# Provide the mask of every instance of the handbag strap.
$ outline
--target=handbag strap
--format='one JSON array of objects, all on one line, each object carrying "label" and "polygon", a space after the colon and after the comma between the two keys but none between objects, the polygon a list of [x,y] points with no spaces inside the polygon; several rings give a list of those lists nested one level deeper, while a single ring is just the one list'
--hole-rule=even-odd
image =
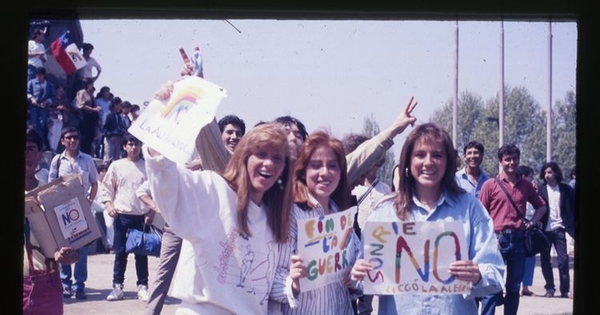
[{"label": "handbag strap", "polygon": [[523,222],[524,223],[528,220],[526,219],[525,219],[523,214],[519,211],[514,201],[508,192],[504,184],[496,177],[495,178],[495,179],[497,183],[503,191],[507,197],[511,204],[515,210],[517,214]]},{"label": "handbag strap", "polygon": [[62,153],[59,153],[56,166],[57,178],[61,177],[60,176],[60,166],[62,155]]},{"label": "handbag strap", "polygon": [[359,198],[357,202],[357,206],[359,206],[369,194],[376,185],[377,185],[379,181],[377,178],[370,186],[364,194]]}]

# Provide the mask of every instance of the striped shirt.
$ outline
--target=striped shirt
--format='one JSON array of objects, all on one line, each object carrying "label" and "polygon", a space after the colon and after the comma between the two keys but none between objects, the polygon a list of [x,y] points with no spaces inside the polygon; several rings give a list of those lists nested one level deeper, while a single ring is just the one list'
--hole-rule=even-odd
[{"label": "striped shirt", "polygon": [[[289,276],[290,257],[297,248],[297,236],[298,238],[297,221],[300,219],[306,219],[325,215],[322,206],[318,205],[315,209],[308,210],[304,210],[297,205],[293,205],[290,228],[290,238],[287,242],[279,246],[280,254],[277,271],[270,298],[282,303],[281,308],[282,314],[289,315],[293,315],[297,314],[308,315],[312,314],[317,315],[327,314],[350,315],[354,314],[348,287],[340,282],[332,283],[318,289],[307,291],[301,291],[296,299],[291,292],[291,279]],[[354,233],[351,234],[353,238],[349,245],[348,268],[348,273],[353,265],[360,250],[360,242]],[[330,207],[332,214],[341,211],[334,202],[330,200]]]}]

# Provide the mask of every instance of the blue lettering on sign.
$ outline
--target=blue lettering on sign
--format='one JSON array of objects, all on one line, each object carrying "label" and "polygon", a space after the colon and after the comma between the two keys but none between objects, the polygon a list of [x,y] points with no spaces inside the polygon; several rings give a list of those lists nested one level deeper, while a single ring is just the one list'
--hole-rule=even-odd
[{"label": "blue lettering on sign", "polygon": [[63,226],[67,226],[66,225],[71,223],[71,220],[68,214],[69,213],[64,213],[66,214],[62,214],[61,217],[63,222]]}]

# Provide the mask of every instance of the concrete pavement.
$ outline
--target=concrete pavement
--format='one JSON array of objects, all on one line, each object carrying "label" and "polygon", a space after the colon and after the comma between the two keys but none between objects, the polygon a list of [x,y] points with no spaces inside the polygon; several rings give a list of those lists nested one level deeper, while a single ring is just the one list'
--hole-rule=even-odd
[{"label": "concrete pavement", "polygon": [[[104,300],[111,290],[112,270],[114,255],[110,254],[96,254],[88,256],[88,280],[86,284],[87,300],[79,300],[69,298],[65,299],[65,315],[79,315],[83,314],[90,315],[100,314],[104,315],[115,314],[137,315],[143,313],[144,301],[137,300],[135,266],[133,254],[129,256],[124,285],[125,296],[124,300],[111,302]],[[529,297],[525,296],[520,299],[519,315],[562,315],[573,314],[573,300],[569,298],[547,298],[540,296]],[[545,282],[541,273],[541,268],[537,266],[534,275],[534,282],[531,289],[534,293],[542,295],[546,292],[543,287]],[[162,314],[174,314],[180,301],[172,297],[167,297]],[[158,257],[149,257],[150,286],[152,284],[158,263]],[[503,315],[503,306],[496,307],[496,314]],[[558,271],[554,266],[555,282],[558,287]],[[573,290],[573,271],[571,267],[571,290]]]}]

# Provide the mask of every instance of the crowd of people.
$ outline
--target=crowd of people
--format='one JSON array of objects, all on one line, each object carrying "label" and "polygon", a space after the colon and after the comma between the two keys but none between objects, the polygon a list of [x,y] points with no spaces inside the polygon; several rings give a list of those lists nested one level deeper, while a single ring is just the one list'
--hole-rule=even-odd
[{"label": "crowd of people", "polygon": [[[63,175],[80,173],[90,206],[102,213],[105,243],[114,255],[111,285],[106,301],[122,300],[128,255],[124,248],[128,229],[147,231],[159,213],[165,221],[157,274],[148,274],[148,256],[135,254],[137,297],[145,303],[144,314],[160,314],[168,292],[182,300],[176,314],[372,314],[374,295],[363,295],[363,279],[376,267],[365,258],[363,227],[367,222],[459,222],[466,238],[466,255],[449,264],[448,271],[455,279],[469,283],[469,294],[426,294],[417,292],[378,296],[378,314],[494,314],[496,305],[504,304],[504,315],[517,314],[520,295],[531,295],[530,258],[524,255],[524,230],[540,224],[557,253],[561,297],[571,297],[567,245],[574,232],[574,173],[572,185],[565,183],[559,165],[548,161],[539,172],[540,186],[533,182],[533,170],[519,166],[520,149],[508,143],[496,152],[500,173],[492,178],[480,168],[484,153],[483,144],[472,140],[463,149],[464,168],[459,169],[460,157],[446,130],[433,123],[417,124],[412,113],[417,104],[412,98],[389,127],[371,137],[354,133],[340,140],[324,130],[307,131],[303,123],[290,115],[261,122],[246,130],[245,122],[235,115],[227,115],[204,126],[198,135],[194,159],[186,164],[176,163],[127,132],[140,108],[112,95],[106,86],[95,96],[94,82],[102,70],[96,61],[90,62],[93,45],[84,45],[84,55],[97,74],[84,70],[75,96],[70,102],[61,85],[56,88],[46,78],[39,46],[42,33],[35,31],[30,46],[28,71],[33,77],[28,82],[28,123],[26,143],[26,193]],[[63,298],[86,299],[87,262],[88,248],[59,248],[53,257],[43,257],[25,219],[23,287],[23,314],[63,314]],[[348,247],[343,279],[309,291],[301,288],[301,279],[308,276],[307,258],[299,254],[297,220],[324,217],[354,207],[358,208]],[[375,176],[396,136],[412,127],[402,147],[391,184]],[[547,298],[556,295],[549,248],[540,254]],[[154,97],[168,99],[172,86],[164,85]],[[181,74],[196,74],[192,61],[187,60]],[[42,152],[48,150],[54,156],[46,166],[42,161]],[[32,290],[34,284],[43,288]]]},{"label": "crowd of people", "polygon": [[[571,173],[571,185],[563,182],[562,172],[556,162],[546,162],[540,170],[539,179],[544,183],[538,186],[534,180],[535,171],[531,167],[520,164],[520,149],[513,144],[505,144],[498,149],[497,155],[500,171],[496,177],[490,178],[480,167],[484,153],[484,146],[476,141],[470,141],[463,150],[465,167],[456,172],[456,180],[464,190],[476,196],[487,210],[492,220],[499,247],[506,267],[504,290],[477,299],[481,315],[495,314],[495,306],[504,305],[504,314],[517,314],[520,296],[531,296],[535,294],[528,289],[533,283],[533,274],[536,262],[536,256],[525,256],[525,230],[535,225],[539,225],[552,245],[540,253],[540,259],[546,292],[541,296],[554,297],[555,289],[551,260],[551,250],[556,252],[559,272],[561,297],[571,298],[570,283],[568,243],[574,242],[575,208],[575,169]],[[551,192],[552,198],[548,198],[548,188]]]},{"label": "crowd of people", "polygon": [[102,66],[91,55],[95,47],[89,43],[83,43],[81,53],[86,62],[85,66],[79,69],[73,74],[74,80],[66,80],[73,83],[57,82],[55,78],[49,77],[45,65],[47,58],[47,50],[42,43],[45,37],[45,32],[43,28],[39,27],[33,30],[32,36],[29,42],[27,88],[27,125],[36,129],[42,137],[43,143],[42,151],[50,151],[53,155],[63,151],[64,147],[60,140],[60,132],[63,127],[73,127],[79,130],[81,136],[80,147],[81,151],[97,159],[101,159],[107,163],[119,158],[123,152],[120,145],[120,139],[131,124],[137,117],[141,109],[138,104],[133,104],[114,95],[109,86],[102,86],[97,94],[95,84],[102,71]]}]

